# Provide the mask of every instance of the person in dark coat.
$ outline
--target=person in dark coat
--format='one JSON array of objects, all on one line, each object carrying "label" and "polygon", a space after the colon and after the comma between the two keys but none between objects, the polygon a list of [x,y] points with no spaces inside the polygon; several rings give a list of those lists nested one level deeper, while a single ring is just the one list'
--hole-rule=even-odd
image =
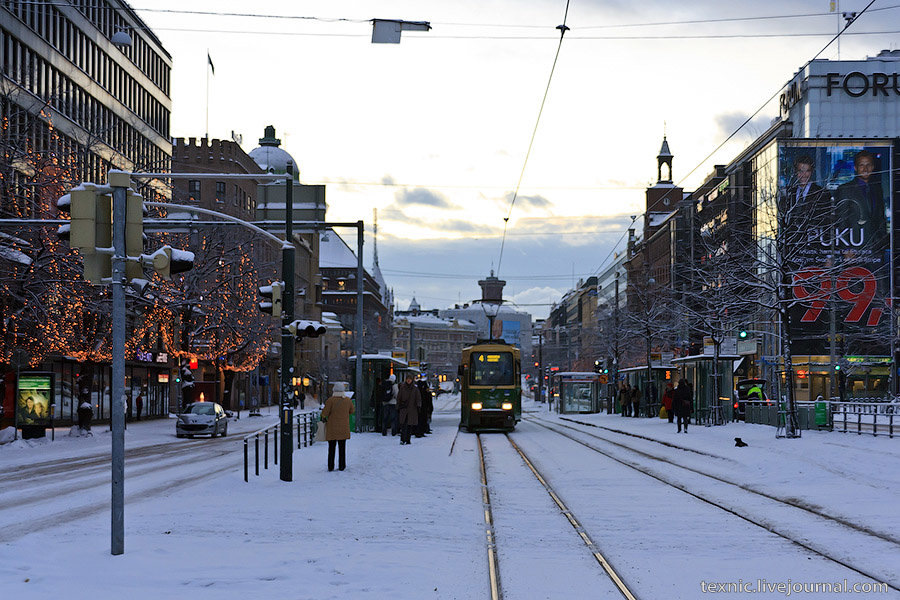
[{"label": "person in dark coat", "polygon": [[419,410],[421,406],[421,397],[417,387],[414,382],[412,374],[408,373],[405,378],[405,382],[399,386],[397,402],[398,412],[398,420],[400,425],[401,445],[407,445],[411,443],[410,437],[412,430],[418,425]]},{"label": "person in dark coat", "polygon": [[629,397],[631,401],[631,416],[636,417],[640,417],[640,389],[636,386],[631,386],[629,392]]},{"label": "person in dark coat", "polygon": [[693,411],[693,396],[691,389],[686,380],[681,378],[674,393],[674,409],[677,420],[677,432],[681,432],[683,427],[684,432],[687,433],[690,417]]},{"label": "person in dark coat", "polygon": [[620,409],[620,415],[624,417],[630,415],[630,398],[627,389],[628,384],[623,382],[619,382],[619,388],[617,394],[617,399]]},{"label": "person in dark coat", "polygon": [[142,413],[143,409],[143,395],[140,391],[135,401],[135,407],[137,412],[136,419],[141,420]]},{"label": "person in dark coat", "polygon": [[433,406],[432,395],[425,380],[418,380],[416,384],[421,400],[421,409],[416,430],[415,436],[420,438],[430,431],[428,427],[428,419],[430,415],[430,410]]},{"label": "person in dark coat", "polygon": [[328,443],[328,471],[334,471],[335,450],[337,445],[339,452],[339,470],[343,471],[346,467],[346,441],[351,437],[350,424],[350,415],[355,412],[355,408],[350,398],[345,394],[345,383],[339,382],[334,384],[332,394],[326,401],[320,417],[322,421],[326,423],[326,439]]}]

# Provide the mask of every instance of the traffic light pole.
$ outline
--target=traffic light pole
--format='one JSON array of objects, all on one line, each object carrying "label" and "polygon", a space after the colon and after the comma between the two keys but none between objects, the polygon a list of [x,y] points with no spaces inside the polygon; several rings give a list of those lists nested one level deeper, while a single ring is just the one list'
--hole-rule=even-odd
[{"label": "traffic light pole", "polygon": [[113,247],[114,251],[112,259],[112,335],[111,430],[112,434],[111,451],[111,555],[120,555],[124,553],[124,474],[125,378],[125,340],[126,318],[124,284],[126,263],[125,245],[126,196],[130,181],[129,174],[112,170],[109,174],[109,183],[113,189]]},{"label": "traffic light pole", "polygon": [[294,337],[286,326],[294,321],[295,309],[295,249],[293,245],[293,163],[288,160],[286,174],[285,219],[285,243],[283,247],[282,279],[284,282],[281,336],[282,349],[281,386],[281,404],[280,415],[281,421],[280,480],[288,482],[292,481],[292,462],[293,438],[291,425],[293,420],[293,390],[292,381],[294,373]]}]

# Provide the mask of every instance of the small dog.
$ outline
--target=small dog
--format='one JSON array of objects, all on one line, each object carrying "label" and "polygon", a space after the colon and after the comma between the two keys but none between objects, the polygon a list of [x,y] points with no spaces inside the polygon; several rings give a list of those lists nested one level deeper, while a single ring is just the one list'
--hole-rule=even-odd
[{"label": "small dog", "polygon": [[748,444],[744,442],[741,438],[737,437],[735,439],[734,437],[736,447],[746,447],[749,445]]}]

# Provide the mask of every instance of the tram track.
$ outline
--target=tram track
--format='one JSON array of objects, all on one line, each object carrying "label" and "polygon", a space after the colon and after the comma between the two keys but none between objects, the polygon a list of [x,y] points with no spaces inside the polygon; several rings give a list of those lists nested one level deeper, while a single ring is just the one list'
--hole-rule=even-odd
[{"label": "tram track", "polygon": [[[806,512],[810,514],[867,535],[875,537],[900,547],[900,538],[885,532],[881,532],[837,516],[825,513],[807,504],[759,490],[751,486],[681,464],[669,458],[646,452],[570,426],[554,423],[554,424],[615,445],[650,459],[667,463],[676,467],[736,488],[772,501]],[[585,426],[598,428],[616,433],[620,433],[645,440],[655,442],[668,447],[724,460],[734,462],[730,459],[684,447],[651,438],[570,419],[563,418],[563,420]],[[530,418],[532,422],[553,423],[544,419]]]},{"label": "tram track", "polygon": [[816,555],[876,582],[881,583],[896,591],[900,591],[900,581],[890,579],[895,576],[873,574],[870,569],[858,566],[829,552],[814,541],[801,539],[782,530],[770,515],[765,518],[754,517],[711,497],[706,493],[691,489],[685,484],[658,473],[646,465],[637,464],[598,447],[565,431],[569,429],[583,436],[601,441],[645,458],[704,477],[718,484],[724,484],[778,504],[788,510],[797,510],[846,529],[845,535],[862,535],[875,540],[896,554],[900,545],[888,534],[872,531],[865,527],[815,511],[807,507],[754,490],[742,485],[677,463],[666,458],[648,453],[578,428],[543,419],[529,418],[529,422],[560,435],[626,467],[639,472],[660,482],[782,538]]},{"label": "tram track", "polygon": [[[600,567],[618,592],[627,600],[636,600],[636,596],[631,591],[622,578],[605,557],[569,507],[565,503],[558,493],[519,446],[515,442],[507,432],[504,436],[512,448],[522,460],[524,464],[540,484],[588,550],[592,558]],[[500,584],[500,573],[497,549],[497,537],[494,528],[493,510],[491,506],[486,464],[481,436],[479,432],[477,440],[482,486],[482,496],[485,509],[485,521],[488,557],[488,567],[492,598],[494,600],[502,599],[502,588]]]}]

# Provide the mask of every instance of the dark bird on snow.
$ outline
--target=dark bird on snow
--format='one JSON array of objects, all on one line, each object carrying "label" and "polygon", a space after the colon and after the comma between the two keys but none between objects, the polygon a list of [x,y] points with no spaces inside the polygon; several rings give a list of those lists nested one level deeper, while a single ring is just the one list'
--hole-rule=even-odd
[{"label": "dark bird on snow", "polygon": [[736,447],[744,447],[748,446],[748,444],[744,442],[741,438],[737,437],[735,439],[734,437]]}]

